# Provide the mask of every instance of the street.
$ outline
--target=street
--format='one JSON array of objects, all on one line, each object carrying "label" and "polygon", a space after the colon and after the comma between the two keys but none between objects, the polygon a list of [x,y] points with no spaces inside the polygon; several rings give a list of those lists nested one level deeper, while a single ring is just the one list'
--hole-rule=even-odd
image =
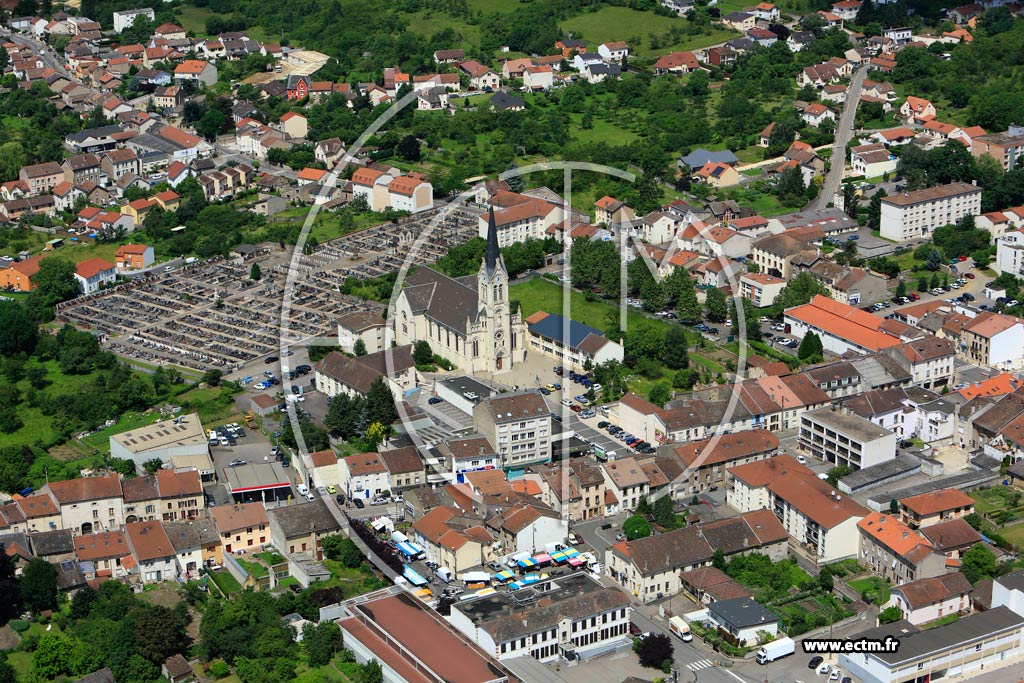
[{"label": "street", "polygon": [[832,163],[818,196],[805,207],[806,210],[826,208],[833,199],[840,186],[845,171],[846,148],[852,136],[856,113],[861,94],[863,82],[867,73],[867,66],[864,66],[855,73],[850,84],[841,116],[836,126],[835,137],[831,158]]}]

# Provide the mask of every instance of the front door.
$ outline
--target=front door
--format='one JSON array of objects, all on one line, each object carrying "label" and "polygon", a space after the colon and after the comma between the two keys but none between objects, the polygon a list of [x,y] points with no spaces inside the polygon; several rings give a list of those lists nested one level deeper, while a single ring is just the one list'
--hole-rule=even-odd
[{"label": "front door", "polygon": [[502,363],[503,359],[500,355],[496,359],[496,369],[501,371],[502,367]]}]

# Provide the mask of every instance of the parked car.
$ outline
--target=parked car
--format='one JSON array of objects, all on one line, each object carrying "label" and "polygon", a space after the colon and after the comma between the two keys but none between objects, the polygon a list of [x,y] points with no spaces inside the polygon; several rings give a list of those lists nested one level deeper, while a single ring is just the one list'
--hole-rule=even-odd
[{"label": "parked car", "polygon": [[265,360],[266,365],[267,364],[271,364],[280,360],[278,356],[268,356]]},{"label": "parked car", "polygon": [[353,502],[357,509],[362,509],[366,506],[365,505],[362,499],[357,498],[353,498]]},{"label": "parked car", "polygon": [[824,661],[822,656],[815,656],[810,659],[808,666],[809,669],[817,669],[822,663]]},{"label": "parked car", "polygon": [[433,405],[435,405],[444,402],[444,399],[434,396],[436,397],[430,397],[428,400],[428,404]]},{"label": "parked car", "polygon": [[229,462],[229,467],[233,467],[245,465],[248,463],[245,459],[234,459]]}]

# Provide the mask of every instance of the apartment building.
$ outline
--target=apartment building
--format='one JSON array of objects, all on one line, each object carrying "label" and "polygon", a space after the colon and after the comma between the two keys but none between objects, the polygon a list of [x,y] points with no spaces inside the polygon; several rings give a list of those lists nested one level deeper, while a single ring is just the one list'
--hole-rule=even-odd
[{"label": "apartment building", "polygon": [[740,512],[770,509],[784,528],[796,550],[812,561],[823,564],[857,556],[859,548],[855,526],[869,511],[848,497],[842,495],[815,475],[813,471],[784,454],[772,458],[730,468],[728,472],[727,504]]},{"label": "apartment building", "polygon": [[913,385],[929,389],[935,389],[949,384],[953,376],[956,347],[951,340],[933,336],[929,336],[884,349],[883,352],[911,373]]},{"label": "apartment building", "polygon": [[946,574],[946,557],[941,553],[936,551],[928,539],[902,522],[894,515],[872,511],[857,524],[860,549],[858,561],[882,578],[899,584]]},{"label": "apartment building", "polygon": [[837,466],[845,466],[857,470],[890,460],[895,457],[897,449],[897,435],[859,416],[838,411],[834,406],[806,412],[801,416],[798,446],[802,451]]},{"label": "apartment building", "polygon": [[459,601],[451,610],[451,624],[485,651],[500,660],[528,656],[543,662],[552,662],[567,658],[586,660],[612,651],[627,644],[631,638],[629,631],[631,608],[628,596],[618,589],[604,587],[583,572],[535,585],[533,589],[542,597],[539,601],[525,604],[515,598],[515,593],[505,592]]},{"label": "apartment building", "polygon": [[650,481],[645,471],[633,456],[603,463],[602,468],[606,490],[615,497],[618,502],[620,510],[635,510],[641,498],[647,497],[650,492]]},{"label": "apartment building", "polygon": [[986,155],[990,156],[997,160],[1005,171],[1012,170],[1024,154],[1024,126],[1011,126],[1007,131],[974,137],[971,142],[970,149],[972,155],[976,158]]},{"label": "apartment building", "polygon": [[502,461],[502,467],[507,469],[548,462],[551,457],[551,421],[550,412],[541,394],[532,392],[519,392],[502,394],[488,397],[476,404],[473,409],[474,426],[478,432],[494,445]]},{"label": "apartment building", "polygon": [[967,183],[952,183],[882,198],[881,205],[880,234],[884,238],[899,242],[930,236],[936,228],[956,223],[965,216],[974,216],[981,213],[981,188]]},{"label": "apartment building", "polygon": [[31,195],[38,195],[51,192],[57,185],[65,180],[63,167],[54,161],[20,167],[19,179],[27,185]]},{"label": "apartment building", "polygon": [[788,555],[788,538],[786,530],[769,510],[756,510],[734,517],[695,525],[644,538],[616,543],[606,551],[606,574],[624,590],[646,603],[681,591],[680,573],[710,565],[716,551],[721,550],[726,557],[738,554],[759,553],[779,562]]},{"label": "apartment building", "polygon": [[686,467],[685,475],[677,492],[688,497],[724,486],[726,482],[728,468],[735,466],[766,459],[776,454],[780,443],[775,435],[763,428],[739,433],[717,435],[705,440],[674,446],[673,451]]},{"label": "apartment building", "polygon": [[1002,370],[1017,370],[1024,366],[1024,323],[1019,318],[992,312],[985,312],[972,319],[963,326],[960,337],[962,354],[969,362],[984,365]]},{"label": "apartment building", "polygon": [[785,286],[786,280],[766,273],[745,273],[740,278],[740,292],[742,297],[751,301],[756,307],[763,308],[773,305],[777,297]]},{"label": "apartment building", "polygon": [[606,486],[602,469],[600,465],[579,458],[558,464],[547,465],[541,468],[540,475],[541,501],[571,521],[576,522],[602,517],[605,503]]}]

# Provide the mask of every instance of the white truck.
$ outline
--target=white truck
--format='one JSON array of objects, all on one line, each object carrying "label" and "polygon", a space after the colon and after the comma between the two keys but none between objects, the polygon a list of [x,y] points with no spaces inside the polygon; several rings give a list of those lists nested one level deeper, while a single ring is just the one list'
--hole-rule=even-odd
[{"label": "white truck", "polygon": [[795,653],[795,643],[790,637],[784,637],[764,645],[759,649],[756,655],[757,662],[762,665]]},{"label": "white truck", "polygon": [[689,625],[680,616],[673,616],[669,619],[670,631],[685,642],[690,642],[693,638]]}]

